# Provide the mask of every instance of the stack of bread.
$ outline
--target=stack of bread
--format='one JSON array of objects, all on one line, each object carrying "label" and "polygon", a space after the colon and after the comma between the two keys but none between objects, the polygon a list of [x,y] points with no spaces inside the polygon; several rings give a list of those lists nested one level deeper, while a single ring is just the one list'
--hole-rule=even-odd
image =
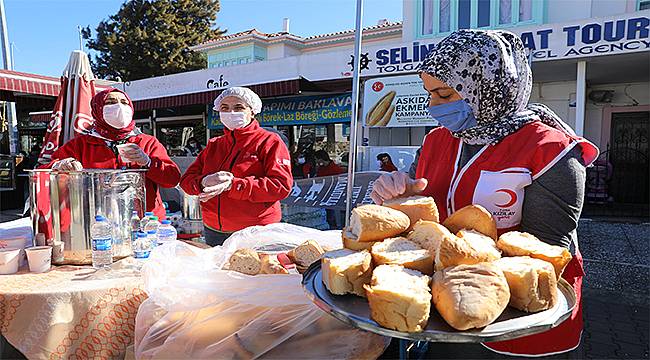
[{"label": "stack of bread", "polygon": [[352,211],[349,228],[343,230],[342,236],[345,249],[324,253],[322,261],[323,282],[330,292],[337,295],[352,294],[368,298],[372,319],[385,328],[407,332],[417,332],[425,330],[429,317],[431,303],[446,322],[458,331],[484,327],[494,322],[508,306],[526,312],[537,312],[551,308],[558,302],[557,280],[572,257],[567,249],[546,244],[528,233],[509,232],[497,237],[496,223],[490,212],[478,205],[470,205],[455,212],[440,225],[436,204],[431,197],[414,196],[407,198],[391,200],[383,205],[362,205]]},{"label": "stack of bread", "polygon": [[[230,257],[227,269],[249,275],[276,274],[289,274],[289,272],[278,259],[276,254],[271,254],[259,252],[249,248],[243,248],[235,251]],[[313,263],[319,261],[325,252],[323,248],[315,240],[308,240],[287,253],[288,258],[295,264],[298,271],[302,273]]]}]

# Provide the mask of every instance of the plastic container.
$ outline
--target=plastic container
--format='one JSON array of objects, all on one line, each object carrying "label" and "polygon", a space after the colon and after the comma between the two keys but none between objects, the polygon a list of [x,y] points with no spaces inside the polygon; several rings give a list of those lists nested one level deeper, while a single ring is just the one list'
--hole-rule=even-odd
[{"label": "plastic container", "polygon": [[158,240],[157,231],[155,230],[150,230],[148,231],[147,232],[147,238],[151,245],[151,247],[152,249],[156,247],[158,244]]},{"label": "plastic container", "polygon": [[158,230],[158,243],[159,245],[177,240],[177,232],[173,225],[171,225],[171,220],[163,220]]},{"label": "plastic container", "polygon": [[103,215],[97,215],[95,218],[95,222],[91,228],[92,248],[92,264],[94,268],[101,268],[110,267],[113,261],[112,252],[112,229],[109,221]]},{"label": "plastic container", "polygon": [[136,239],[133,243],[133,251],[135,259],[145,259],[149,257],[152,247],[150,240],[146,234],[142,232],[137,232]]},{"label": "plastic container", "polygon": [[144,229],[146,225],[150,220],[150,217],[154,215],[153,212],[145,212],[145,214],[144,215],[140,221],[140,231],[145,231]]},{"label": "plastic container", "polygon": [[150,216],[149,219],[144,228],[144,232],[148,232],[147,233],[152,230],[157,231],[160,225],[160,223],[157,216]]},{"label": "plastic container", "polygon": [[131,224],[131,239],[132,245],[136,238],[137,234],[140,230],[140,219],[137,211],[133,211],[132,214],[130,222]]}]

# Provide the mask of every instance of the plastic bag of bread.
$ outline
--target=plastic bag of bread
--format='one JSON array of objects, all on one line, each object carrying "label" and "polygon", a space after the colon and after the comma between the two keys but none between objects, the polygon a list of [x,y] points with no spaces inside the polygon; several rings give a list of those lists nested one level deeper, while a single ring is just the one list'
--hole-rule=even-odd
[{"label": "plastic bag of bread", "polygon": [[[304,294],[301,284],[302,276],[294,274],[268,274],[248,275],[226,269],[232,254],[241,249],[250,249],[262,253],[286,252],[310,239],[327,249],[341,247],[340,232],[324,232],[287,224],[274,224],[269,226],[249,228],[234,234],[221,246],[210,249],[199,249],[180,242],[176,242],[157,247],[143,267],[143,278],[149,298],[143,302],[136,317],[135,354],[138,359],[218,358],[237,359],[280,358],[377,358],[389,344],[386,338],[350,328],[320,311]],[[339,339],[332,334],[346,332],[346,346],[331,346]],[[308,353],[294,351],[308,345]]]}]

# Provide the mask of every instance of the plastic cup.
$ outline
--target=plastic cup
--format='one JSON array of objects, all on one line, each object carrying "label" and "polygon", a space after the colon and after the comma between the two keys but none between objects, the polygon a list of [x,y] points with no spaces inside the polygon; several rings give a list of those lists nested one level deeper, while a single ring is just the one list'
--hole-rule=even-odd
[{"label": "plastic cup", "polygon": [[41,273],[45,272],[49,270],[51,266],[52,250],[52,246],[37,246],[25,249],[27,256],[29,268],[30,271],[36,273]]},{"label": "plastic cup", "polygon": [[18,271],[21,249],[14,249],[12,250],[0,250],[0,274],[4,275],[13,274]]},{"label": "plastic cup", "polygon": [[116,145],[116,147],[121,158],[123,162],[128,162],[130,161],[126,158],[125,158],[124,154],[129,147],[131,147],[131,145],[129,144],[119,144],[121,145]]}]

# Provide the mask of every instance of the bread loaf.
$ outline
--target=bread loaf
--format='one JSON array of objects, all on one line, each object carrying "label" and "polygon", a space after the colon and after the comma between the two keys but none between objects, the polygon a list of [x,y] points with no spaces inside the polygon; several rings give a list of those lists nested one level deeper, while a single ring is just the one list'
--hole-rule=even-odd
[{"label": "bread loaf", "polygon": [[322,276],[323,282],[328,290],[332,293],[338,295],[342,295],[350,293],[361,296],[365,296],[363,285],[369,283],[372,275],[372,263],[371,254],[366,250],[360,252],[356,252],[348,249],[340,249],[325,253],[322,258]]},{"label": "bread loaf", "polygon": [[307,241],[298,246],[287,253],[287,256],[295,263],[297,267],[305,269],[309,267],[313,262],[319,261],[321,257],[325,252],[322,248],[316,241],[312,240],[307,240]]},{"label": "bread loaf", "polygon": [[356,239],[356,236],[349,232],[347,228],[342,229],[342,242],[344,247],[351,250],[358,251],[366,250],[370,251],[371,247],[377,242],[361,242]]},{"label": "bread loaf", "polygon": [[420,332],[425,328],[429,318],[431,297],[429,285],[430,277],[415,270],[407,269],[399,265],[381,265],[375,268],[370,285],[363,285],[366,291],[372,319],[385,328],[406,332]]},{"label": "bread loaf", "polygon": [[531,234],[523,232],[512,231],[501,235],[497,242],[497,247],[507,256],[527,256],[546,261],[552,264],[555,269],[556,275],[559,278],[567,264],[571,261],[572,257],[567,249],[559,246],[550,245],[543,242]]},{"label": "bread loaf", "polygon": [[446,227],[436,222],[420,220],[414,225],[413,230],[407,235],[408,239],[414,242],[423,248],[429,250],[434,255],[437,251],[443,238],[449,237],[453,236]]},{"label": "bread loaf", "polygon": [[470,265],[460,265],[447,268],[434,274],[432,284],[432,300],[437,310],[449,325],[458,330],[465,330],[484,327],[496,320],[509,303],[510,295],[507,281],[502,271],[495,265],[490,262]]},{"label": "bread loaf", "polygon": [[438,209],[434,200],[432,197],[418,196],[410,196],[412,197],[400,198],[395,198],[384,202],[382,205],[402,212],[408,216],[411,224],[408,230],[411,230],[417,222],[421,220],[439,222],[439,216]]},{"label": "bread loaf", "polygon": [[385,239],[399,235],[408,229],[410,225],[410,221],[407,215],[399,211],[383,206],[371,204],[360,206],[352,210],[349,231],[357,241],[364,242],[381,241]]},{"label": "bread loaf", "polygon": [[238,272],[249,275],[256,275],[260,272],[261,268],[261,260],[257,252],[251,249],[243,248],[235,251],[231,256],[229,260],[229,270],[237,271]]},{"label": "bread loaf", "polygon": [[432,275],[433,271],[433,258],[429,251],[422,248],[413,242],[402,237],[390,238],[376,243],[372,246],[371,253],[373,260],[375,266],[386,264],[392,264],[401,265],[409,269],[417,270],[426,275]]},{"label": "bread loaf", "polygon": [[276,254],[259,254],[261,262],[260,274],[289,274],[288,270],[284,268],[278,260]]},{"label": "bread loaf", "polygon": [[536,312],[548,309],[554,306],[557,301],[557,281],[554,268],[549,262],[524,256],[525,257],[509,257],[501,258],[493,263],[502,270],[507,280],[511,295],[509,305],[522,311],[531,312]]},{"label": "bread loaf", "polygon": [[475,264],[497,260],[501,257],[500,253],[492,239],[475,231],[469,230],[462,230],[458,232],[458,236],[443,237],[438,251],[435,258],[435,269],[440,270],[450,266],[465,264]]},{"label": "bread loaf", "polygon": [[468,205],[455,212],[444,221],[443,225],[449,229],[453,234],[463,229],[469,229],[477,231],[492,238],[492,239],[497,240],[497,231],[496,222],[489,211],[479,205]]}]

